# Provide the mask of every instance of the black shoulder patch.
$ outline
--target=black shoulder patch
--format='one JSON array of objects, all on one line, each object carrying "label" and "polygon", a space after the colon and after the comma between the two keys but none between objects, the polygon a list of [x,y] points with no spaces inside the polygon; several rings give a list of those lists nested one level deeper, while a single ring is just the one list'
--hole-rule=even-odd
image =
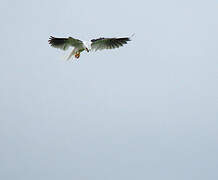
[{"label": "black shoulder patch", "polygon": [[91,42],[95,42],[96,41],[106,39],[101,37],[97,39],[92,39]]}]

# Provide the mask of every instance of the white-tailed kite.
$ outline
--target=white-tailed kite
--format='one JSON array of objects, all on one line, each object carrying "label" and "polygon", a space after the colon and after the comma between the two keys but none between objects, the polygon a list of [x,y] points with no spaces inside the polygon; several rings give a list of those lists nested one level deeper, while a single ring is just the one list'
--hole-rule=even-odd
[{"label": "white-tailed kite", "polygon": [[71,53],[69,55],[67,59],[69,60],[73,55],[78,59],[80,57],[80,53],[85,50],[88,52],[91,50],[95,50],[112,49],[121,47],[129,41],[130,41],[130,37],[116,38],[103,38],[93,39],[90,41],[81,41],[81,40],[70,37],[66,38],[58,38],[51,36],[50,37],[48,41],[51,46],[55,48],[58,48],[62,50],[67,50],[71,45],[73,48],[73,49]]}]

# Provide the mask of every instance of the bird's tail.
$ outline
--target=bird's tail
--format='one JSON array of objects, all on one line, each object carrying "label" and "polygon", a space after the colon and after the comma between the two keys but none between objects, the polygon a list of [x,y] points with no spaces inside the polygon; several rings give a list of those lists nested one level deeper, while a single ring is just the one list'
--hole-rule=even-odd
[{"label": "bird's tail", "polygon": [[76,48],[74,48],[71,52],[67,58],[67,60],[71,59],[72,57],[76,52]]}]

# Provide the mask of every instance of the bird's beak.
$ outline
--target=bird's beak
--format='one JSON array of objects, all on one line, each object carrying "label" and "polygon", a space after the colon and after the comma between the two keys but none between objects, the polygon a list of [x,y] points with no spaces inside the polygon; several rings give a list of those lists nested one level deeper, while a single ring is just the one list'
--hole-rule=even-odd
[{"label": "bird's beak", "polygon": [[89,52],[88,48],[86,48],[86,51]]}]

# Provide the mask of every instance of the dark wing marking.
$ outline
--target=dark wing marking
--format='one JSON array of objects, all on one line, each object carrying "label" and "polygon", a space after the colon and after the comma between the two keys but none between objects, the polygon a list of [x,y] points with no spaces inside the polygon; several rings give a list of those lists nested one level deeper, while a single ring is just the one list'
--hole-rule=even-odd
[{"label": "dark wing marking", "polygon": [[71,46],[79,48],[82,47],[82,43],[83,45],[82,41],[81,41],[77,39],[71,38],[73,37],[65,38],[58,38],[51,36],[50,37],[48,41],[51,46],[55,48],[60,48],[58,49],[66,50]]},{"label": "dark wing marking", "polygon": [[68,38],[56,38],[52,36],[51,35],[48,41],[51,46],[55,48],[58,48],[63,50],[67,50],[69,46],[68,42],[67,44]]},{"label": "dark wing marking", "polygon": [[118,48],[124,45],[124,44],[128,44],[126,43],[131,40],[130,39],[129,37],[125,37],[123,38],[104,38],[92,39],[91,42],[92,42],[91,44],[91,48],[95,50],[111,49]]}]

